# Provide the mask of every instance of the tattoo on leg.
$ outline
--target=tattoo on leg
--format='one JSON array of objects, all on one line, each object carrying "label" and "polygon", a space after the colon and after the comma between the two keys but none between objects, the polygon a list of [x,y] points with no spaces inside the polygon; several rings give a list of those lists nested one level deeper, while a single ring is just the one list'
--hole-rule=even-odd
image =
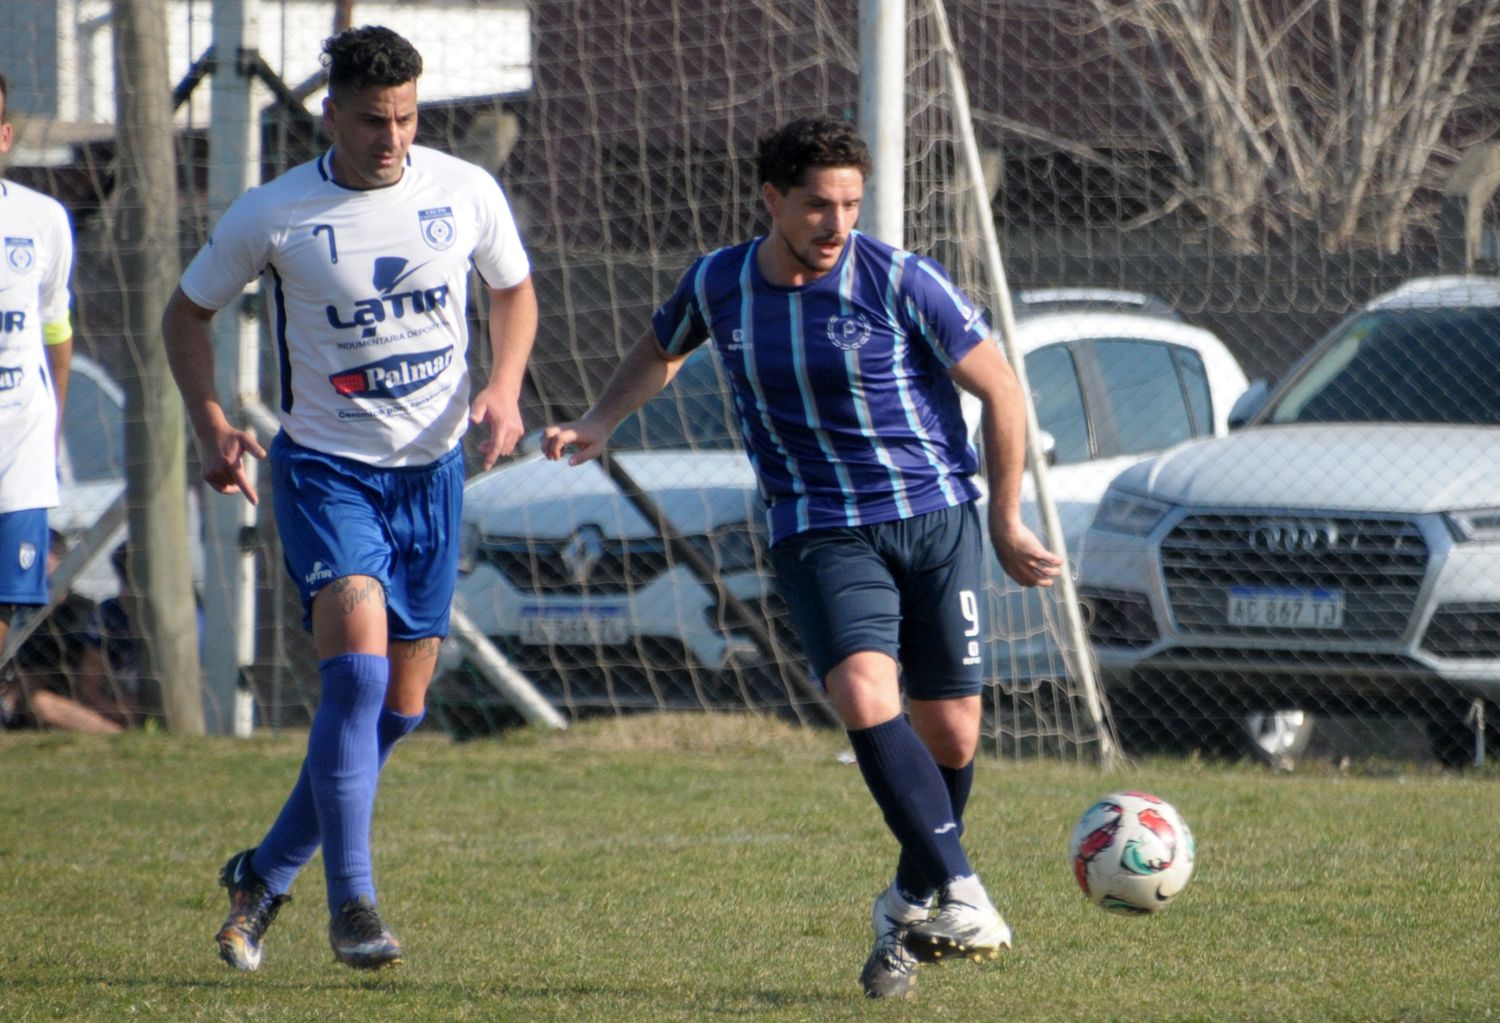
[{"label": "tattoo on leg", "polygon": [[405,649],[405,657],[409,660],[418,660],[435,658],[441,643],[439,637],[427,637],[407,642]]},{"label": "tattoo on leg", "polygon": [[342,612],[345,616],[352,614],[361,604],[370,603],[385,607],[385,593],[379,583],[372,579],[359,584],[353,583],[349,578],[339,578],[331,584],[332,590],[338,600]]}]

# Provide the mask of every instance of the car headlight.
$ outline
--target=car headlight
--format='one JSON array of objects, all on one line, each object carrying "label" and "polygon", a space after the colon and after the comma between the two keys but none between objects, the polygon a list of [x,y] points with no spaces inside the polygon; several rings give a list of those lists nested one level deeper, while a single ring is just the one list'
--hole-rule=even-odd
[{"label": "car headlight", "polygon": [[1443,518],[1454,540],[1459,543],[1493,542],[1500,541],[1500,508],[1483,508],[1458,511],[1451,511],[1444,514]]},{"label": "car headlight", "polygon": [[1174,507],[1169,503],[1149,498],[1121,489],[1112,488],[1107,491],[1098,508],[1093,523],[1095,528],[1118,533],[1141,536],[1148,535]]}]

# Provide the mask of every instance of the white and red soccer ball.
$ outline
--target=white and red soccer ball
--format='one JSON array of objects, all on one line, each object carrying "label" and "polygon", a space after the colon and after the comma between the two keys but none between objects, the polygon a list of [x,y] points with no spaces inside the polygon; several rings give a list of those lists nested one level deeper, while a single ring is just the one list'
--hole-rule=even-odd
[{"label": "white and red soccer ball", "polygon": [[1141,791],[1114,792],[1100,799],[1084,812],[1073,832],[1069,845],[1069,858],[1077,883],[1090,901],[1108,911],[1131,914],[1153,913],[1165,907],[1186,888],[1194,868],[1195,844],[1190,829],[1174,807],[1158,797]]}]

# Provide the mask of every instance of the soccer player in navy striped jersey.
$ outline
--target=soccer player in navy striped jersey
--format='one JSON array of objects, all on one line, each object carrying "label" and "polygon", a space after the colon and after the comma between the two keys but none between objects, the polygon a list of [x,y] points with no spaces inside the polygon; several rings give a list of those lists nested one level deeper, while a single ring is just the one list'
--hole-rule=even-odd
[{"label": "soccer player in navy striped jersey", "polygon": [[873,903],[875,942],[860,979],[870,997],[909,997],[917,963],[947,957],[992,958],[1012,937],[967,859],[960,838],[978,741],[981,686],[981,533],[977,512],[979,457],[970,442],[955,384],[980,399],[991,542],[1006,572],[1023,585],[1050,585],[1061,563],[1021,521],[1019,506],[1024,457],[1024,398],[982,315],[935,261],[882,243],[855,230],[870,156],[851,126],[827,117],[790,122],[759,141],[757,162],[770,228],[765,235],[696,260],[584,417],[545,430],[544,453],[577,464],[599,455],[618,422],[662,390],[694,347],[711,341],[731,383],[742,434],[767,504],[775,575],[814,670],[846,727],[865,780],[901,850],[894,877]]},{"label": "soccer player in navy striped jersey", "polygon": [[[233,855],[221,871],[231,910],[217,936],[221,957],[238,970],[259,968],[264,934],[299,871],[322,843],[330,918],[329,939],[338,960],[359,969],[401,963],[403,948],[378,915],[368,847],[378,772],[395,743],[419,724],[455,589],[464,468],[460,440],[470,422],[491,427],[482,451],[485,469],[513,448],[523,431],[518,398],[538,319],[528,261],[502,190],[489,171],[414,144],[421,57],[408,41],[385,27],[347,30],[324,43],[330,85],[323,118],[334,145],[327,153],[242,196],[231,205],[187,270],[163,317],[168,356],[195,431],[207,482],[217,490],[258,500],[243,459],[267,455],[254,435],[229,422],[214,389],[210,321],[259,274],[270,304],[281,368],[280,430],[270,446],[275,515],[286,566],[299,591],[318,656],[321,693],[301,773],[278,818],[258,846]],[[471,263],[487,285],[492,366],[487,384],[469,402],[467,298]]]}]

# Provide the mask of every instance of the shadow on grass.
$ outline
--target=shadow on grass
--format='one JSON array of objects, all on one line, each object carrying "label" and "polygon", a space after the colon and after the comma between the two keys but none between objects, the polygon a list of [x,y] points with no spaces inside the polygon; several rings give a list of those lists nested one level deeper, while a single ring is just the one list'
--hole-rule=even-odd
[{"label": "shadow on grass", "polygon": [[[600,1001],[661,1005],[665,996],[661,989],[643,986],[572,983],[556,985],[503,980],[481,985],[427,979],[405,970],[360,973],[346,970],[310,980],[304,975],[294,978],[259,972],[228,972],[187,977],[126,976],[97,973],[79,977],[75,988],[171,991],[237,991],[252,988],[271,993],[347,992],[356,989],[377,989],[391,993],[409,993],[436,1004],[462,1004],[497,999],[550,1002],[562,999],[579,1002]],[[676,992],[674,1000],[692,1003],[703,1018],[754,1017],[769,1010],[846,1006],[864,1002],[856,989],[847,994],[829,991],[761,989],[738,992]],[[57,995],[59,989],[53,980],[12,978],[6,983],[9,994],[23,994],[29,991]]]}]

